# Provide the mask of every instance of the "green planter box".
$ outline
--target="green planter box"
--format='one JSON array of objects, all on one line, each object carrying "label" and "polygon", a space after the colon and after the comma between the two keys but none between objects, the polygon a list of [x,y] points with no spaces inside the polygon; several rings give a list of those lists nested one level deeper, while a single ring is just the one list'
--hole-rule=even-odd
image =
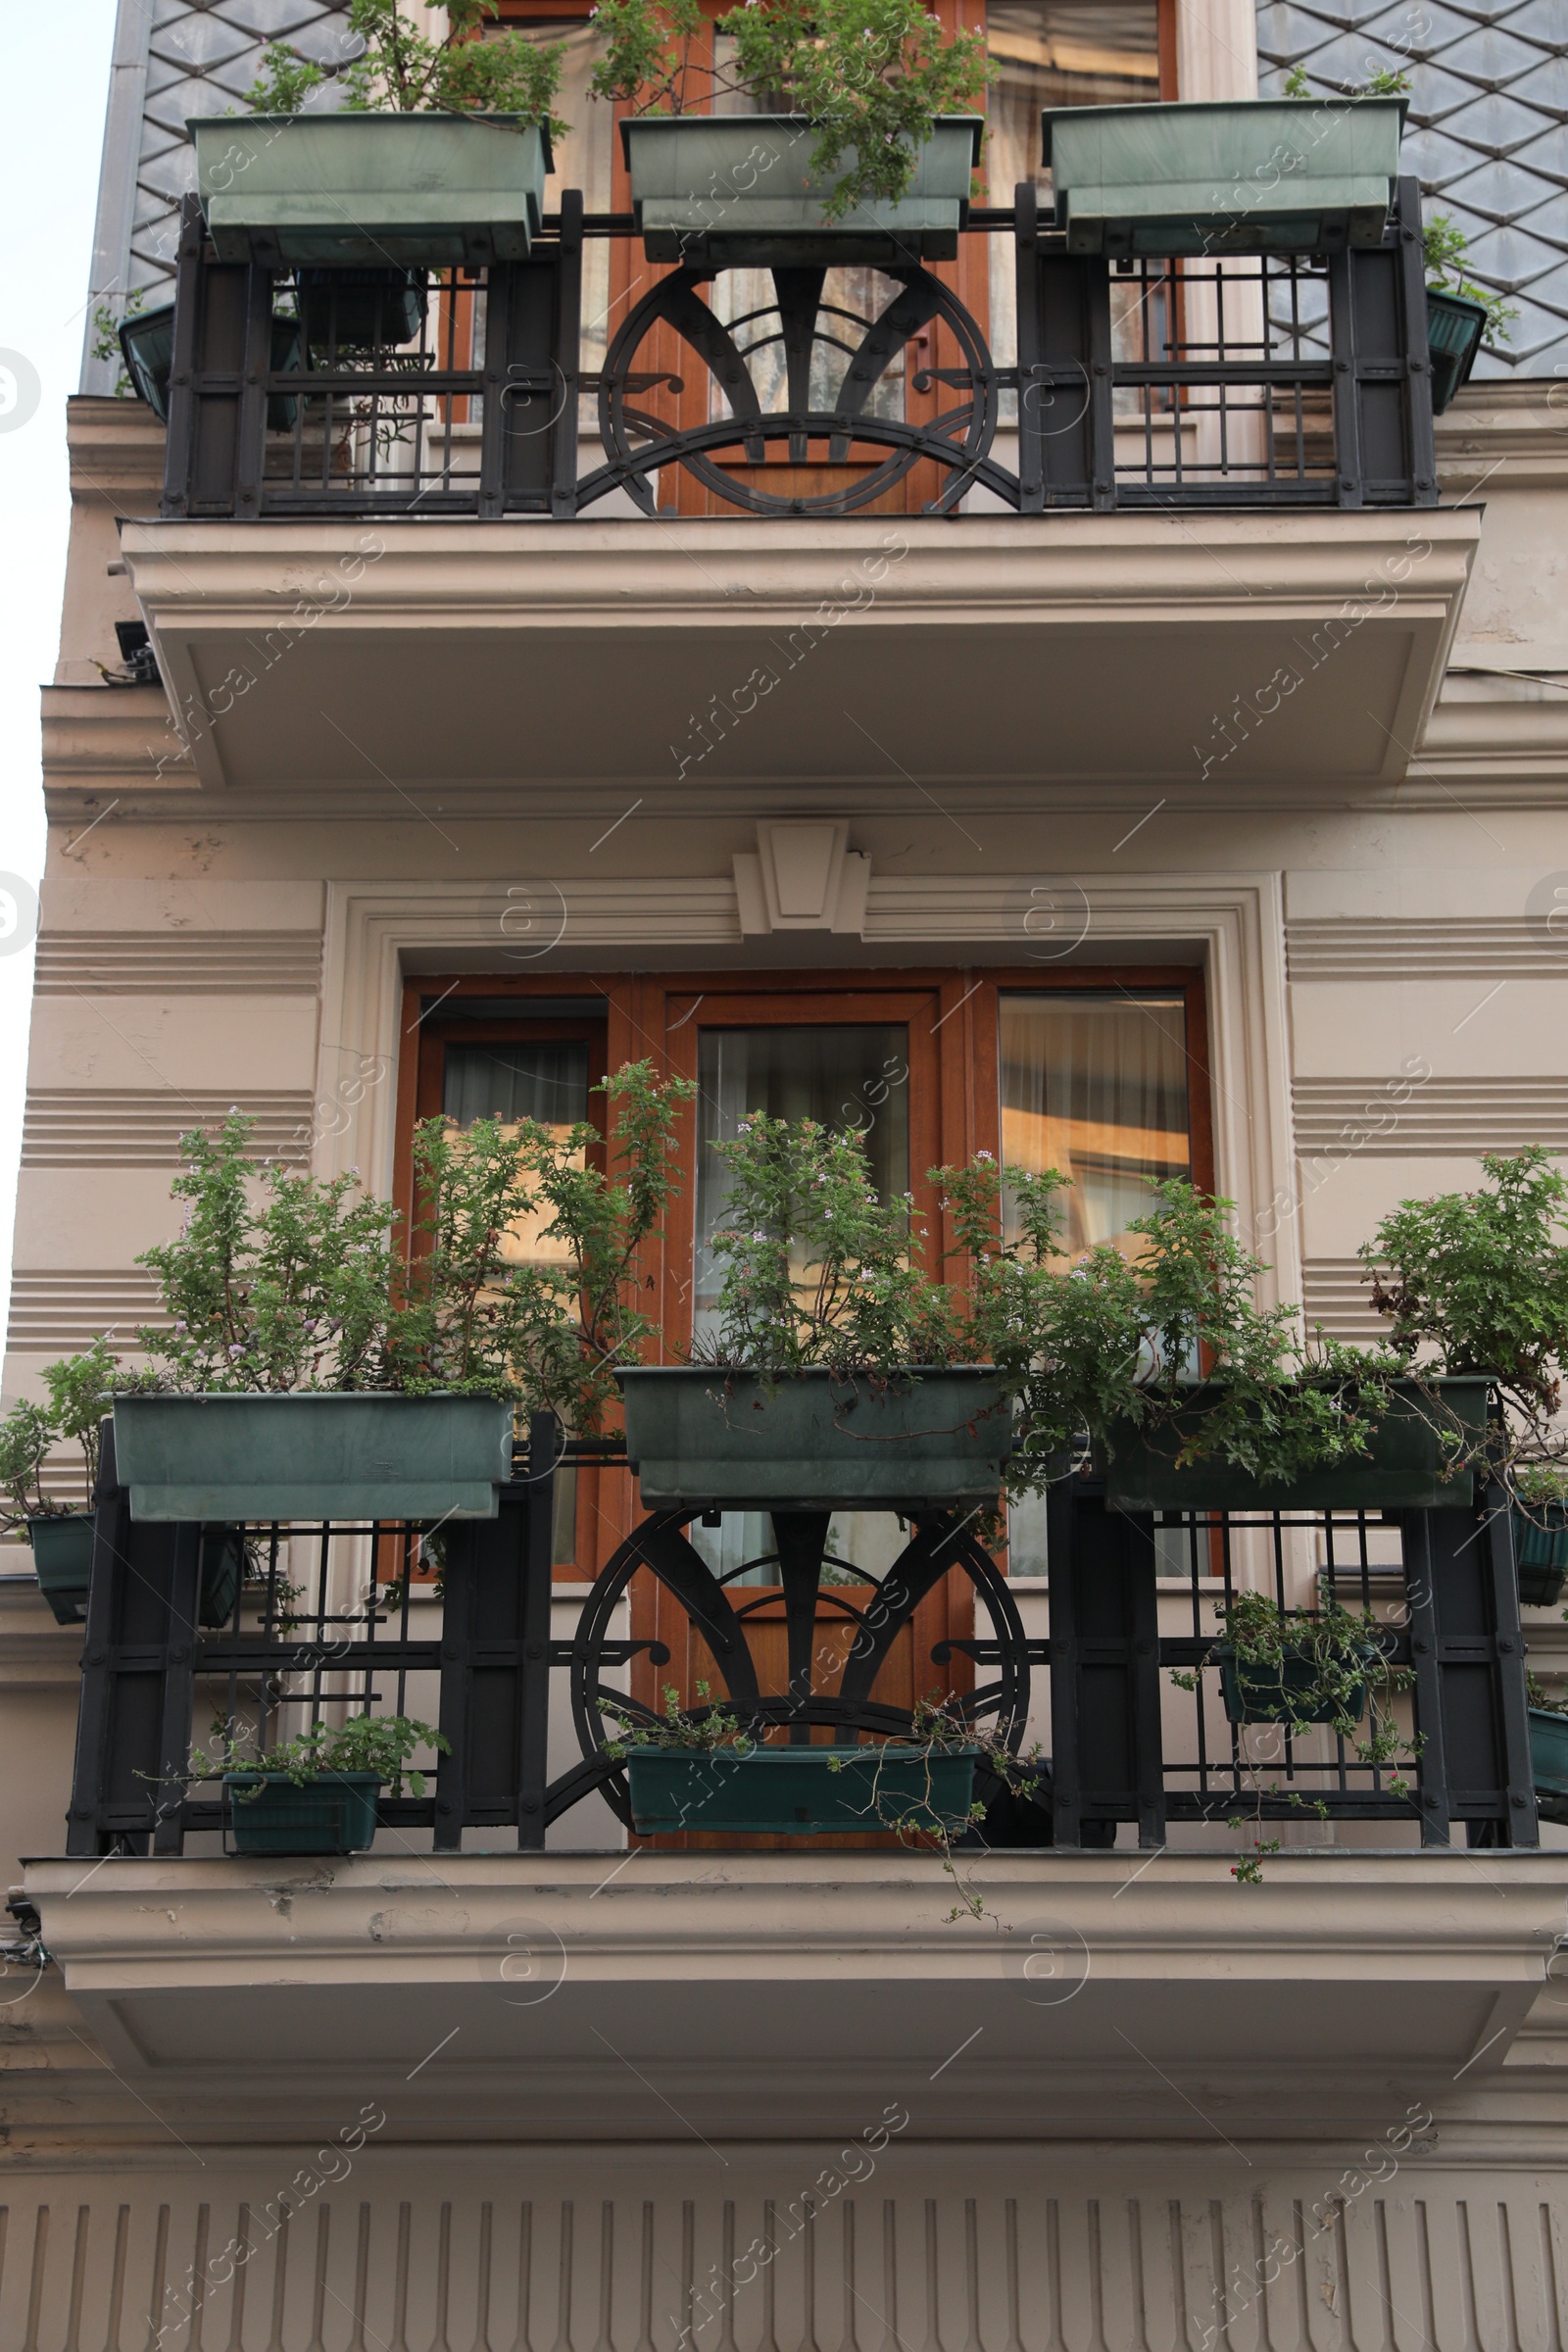
[{"label": "green planter box", "polygon": [[1568,1823],[1568,1717],[1546,1709],[1530,1708],[1529,1717],[1533,1781],[1542,1817],[1559,1823]]},{"label": "green planter box", "polygon": [[867,1381],[840,1381],[817,1369],[783,1380],[772,1390],[756,1374],[677,1367],[629,1369],[620,1374],[629,1461],[640,1478],[642,1500],[648,1509],[710,1503],[736,1510],[969,1506],[996,1499],[1011,1437],[1010,1411],[993,1373],[979,1368],[911,1371],[906,1381],[879,1389]]},{"label": "green planter box", "polygon": [[540,227],[551,152],[545,131],[515,115],[341,114],[193,118],[187,125],[196,146],[197,180],[206,222],[220,261],[281,268],[304,264],[365,269],[475,267],[526,259]]},{"label": "green planter box", "polygon": [[299,270],[300,327],[315,364],[325,365],[334,349],[340,353],[394,347],[413,341],[425,321],[428,300],[424,271],[413,270],[336,270],[316,268]]},{"label": "green planter box", "polygon": [[1432,363],[1432,402],[1434,415],[1442,415],[1447,408],[1461,385],[1468,380],[1484,336],[1487,318],[1486,306],[1474,300],[1428,286],[1426,290],[1429,355]]},{"label": "green planter box", "polygon": [[1568,1569],[1568,1503],[1534,1503],[1526,1509],[1514,1505],[1511,1514],[1520,1603],[1547,1607],[1559,1600]]},{"label": "green planter box", "polygon": [[487,1397],[371,1394],[164,1396],[122,1397],[115,1404],[116,1474],[130,1491],[132,1517],[141,1520],[269,1520],[493,1518],[498,1512],[498,1488],[511,1476],[512,1404]]},{"label": "green planter box", "polygon": [[[1340,1719],[1342,1709],[1320,1703],[1300,1711],[1298,1701],[1314,1688],[1317,1670],[1310,1656],[1286,1654],[1277,1670],[1253,1664],[1239,1666],[1232,1644],[1219,1642],[1209,1653],[1211,1662],[1218,1663],[1227,1720],[1236,1725],[1257,1725],[1292,1720],[1325,1725]],[[1367,1691],[1365,1683],[1353,1687],[1342,1712],[1357,1723],[1366,1711]],[[1369,1648],[1369,1660],[1377,1654]]]},{"label": "green planter box", "polygon": [[[174,306],[169,304],[122,320],[118,334],[126,372],[138,396],[146,402],[160,422],[168,424],[174,332]],[[297,372],[301,366],[301,337],[297,319],[274,317],[271,323],[270,368],[272,372]],[[291,396],[273,395],[268,402],[267,428],[272,431],[292,431],[296,420],[297,403]]]},{"label": "green planter box", "polygon": [[886,1746],[758,1746],[749,1751],[629,1747],[627,1766],[635,1827],[641,1835],[693,1829],[791,1836],[891,1830],[907,1823],[954,1831],[966,1822],[972,1800],[975,1749],[903,1754]]},{"label": "green planter box", "polygon": [[[1286,1480],[1258,1481],[1222,1459],[1177,1469],[1174,1458],[1186,1435],[1200,1424],[1200,1411],[1179,1416],[1154,1445],[1131,1421],[1111,1426],[1104,1448],[1107,1501],[1117,1509],[1317,1511],[1326,1509],[1464,1507],[1474,1500],[1474,1478],[1469,1472],[1446,1481],[1443,1443],[1413,1383],[1396,1382],[1393,1402],[1372,1436],[1366,1456]],[[1445,1409],[1468,1430],[1479,1432],[1485,1428],[1488,1385],[1484,1380],[1446,1379],[1436,1384]]]},{"label": "green planter box", "polygon": [[[92,1560],[94,1521],[89,1513],[28,1520],[28,1534],[41,1592],[59,1624],[85,1622]],[[216,1627],[230,1622],[243,1566],[243,1537],[239,1529],[222,1528],[209,1531],[204,1543],[199,1612],[202,1624]]]},{"label": "green planter box", "polygon": [[368,1771],[335,1773],[298,1787],[280,1775],[242,1772],[223,1775],[222,1785],[231,1848],[238,1853],[279,1855],[345,1854],[367,1850],[374,1841],[380,1775]]},{"label": "green planter box", "polygon": [[1042,115],[1043,161],[1053,169],[1057,226],[1065,228],[1069,253],[1159,256],[1249,253],[1314,253],[1380,244],[1396,190],[1405,99],[1329,99],[1128,104],[1050,110]]},{"label": "green planter box", "polygon": [[984,124],[980,116],[956,115],[938,120],[930,139],[916,151],[910,185],[898,201],[873,200],[829,222],[822,210],[831,190],[854,167],[855,149],[846,147],[829,174],[814,174],[810,162],[819,133],[808,118],[795,115],[648,117],[621,122],[621,138],[631,179],[634,218],[650,260],[718,266],[892,266],[956,258],[958,233],[967,219],[972,175],[978,163]]}]

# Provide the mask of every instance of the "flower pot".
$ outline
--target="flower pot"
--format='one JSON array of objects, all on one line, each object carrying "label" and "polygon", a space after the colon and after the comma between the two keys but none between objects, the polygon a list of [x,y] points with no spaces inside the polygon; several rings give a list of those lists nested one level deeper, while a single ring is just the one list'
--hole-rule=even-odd
[{"label": "flower pot", "polygon": [[820,133],[808,118],[796,115],[647,117],[621,122],[621,137],[631,179],[634,218],[650,260],[728,267],[872,265],[884,268],[956,257],[958,232],[967,219],[972,174],[979,159],[983,118],[956,114],[937,121],[931,138],[914,151],[913,174],[903,198],[870,199],[831,221],[822,210],[835,185],[855,167],[856,151],[847,146],[829,173],[814,172],[810,161]]},{"label": "flower pot", "polygon": [[[95,1522],[91,1513],[30,1519],[26,1525],[41,1592],[59,1624],[83,1623],[86,1617]],[[243,1537],[239,1529],[220,1528],[209,1531],[204,1543],[199,1613],[203,1625],[221,1626],[231,1618],[243,1564]]]},{"label": "flower pot", "polygon": [[115,1404],[116,1474],[130,1491],[132,1518],[143,1520],[270,1520],[490,1518],[498,1513],[498,1487],[511,1476],[512,1405],[487,1396],[323,1394],[122,1396]]},{"label": "flower pot", "polygon": [[410,270],[337,270],[301,268],[297,274],[303,338],[315,364],[321,365],[335,352],[346,353],[395,347],[412,341],[418,333],[428,311],[424,271]]},{"label": "flower pot", "polygon": [[1396,190],[1405,100],[1365,98],[1165,103],[1049,110],[1042,115],[1043,160],[1053,169],[1057,226],[1065,228],[1069,253],[1153,256],[1250,253],[1320,253],[1380,244]]},{"label": "flower pot", "polygon": [[1432,364],[1432,403],[1434,415],[1444,414],[1461,385],[1468,380],[1485,333],[1487,315],[1485,304],[1428,286],[1426,292],[1429,354]]},{"label": "flower pot", "polygon": [[[1440,1417],[1415,1382],[1396,1381],[1390,1405],[1372,1432],[1367,1453],[1290,1477],[1257,1478],[1221,1458],[1178,1468],[1174,1456],[1200,1426],[1205,1386],[1193,1387],[1194,1407],[1151,1437],[1130,1421],[1111,1425],[1104,1444],[1107,1501],[1120,1510],[1320,1511],[1325,1509],[1463,1507],[1473,1502],[1474,1479],[1470,1472],[1447,1478]],[[1488,1382],[1477,1379],[1444,1379],[1431,1384],[1441,1397],[1441,1413],[1477,1437],[1485,1429]]]},{"label": "flower pot", "polygon": [[1525,1605],[1549,1606],[1559,1600],[1568,1569],[1568,1502],[1546,1502],[1513,1507],[1511,1514],[1520,1603]]},{"label": "flower pot", "polygon": [[973,1367],[911,1371],[895,1383],[836,1379],[824,1370],[810,1370],[768,1385],[760,1375],[684,1367],[638,1368],[620,1373],[628,1453],[647,1509],[714,1504],[730,1509],[903,1508],[972,1505],[995,1500],[1011,1438],[1010,1409],[994,1373]]},{"label": "flower pot", "polygon": [[363,269],[473,267],[526,259],[541,222],[545,178],[552,162],[547,132],[515,114],[358,113],[197,118],[187,123],[196,147],[197,178],[206,223],[220,261],[282,268],[302,264]]},{"label": "flower pot", "polygon": [[[122,319],[119,332],[122,355],[132,385],[160,422],[168,423],[170,381],[172,368],[174,306],[169,305]],[[271,323],[270,366],[272,372],[295,372],[301,368],[301,344],[298,320],[274,316]],[[273,395],[268,401],[267,427],[272,431],[292,431],[296,419],[297,403],[291,396]]]},{"label": "flower pot", "polygon": [[1533,1781],[1542,1817],[1559,1823],[1568,1823],[1568,1716],[1544,1708],[1529,1708],[1529,1720]]},{"label": "flower pot", "polygon": [[300,1786],[277,1774],[240,1771],[222,1776],[227,1830],[235,1852],[277,1855],[343,1854],[364,1851],[372,1844],[376,1829],[376,1801],[382,1780],[374,1771],[333,1772]]},{"label": "flower pot", "polygon": [[693,1829],[779,1835],[865,1832],[911,1826],[955,1831],[967,1821],[973,1790],[975,1748],[923,1752],[874,1745],[756,1746],[748,1752],[655,1746],[629,1746],[627,1765],[634,1824],[640,1835]]},{"label": "flower pot", "polygon": [[[1208,1658],[1219,1666],[1226,1716],[1233,1725],[1257,1725],[1291,1721],[1325,1725],[1347,1717],[1358,1723],[1366,1712],[1367,1689],[1365,1682],[1353,1686],[1341,1706],[1319,1701],[1302,1708],[1299,1701],[1316,1689],[1320,1669],[1308,1651],[1294,1653],[1290,1642],[1278,1666],[1239,1662],[1232,1643],[1215,1643]],[[1369,1643],[1365,1653],[1370,1664],[1380,1653]]]}]

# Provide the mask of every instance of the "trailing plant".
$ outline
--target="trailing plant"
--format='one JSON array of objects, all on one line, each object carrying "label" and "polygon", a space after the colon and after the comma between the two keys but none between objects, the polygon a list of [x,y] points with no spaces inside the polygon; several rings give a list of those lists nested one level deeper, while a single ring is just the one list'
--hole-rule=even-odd
[{"label": "trailing plant", "polygon": [[600,1714],[607,1722],[620,1726],[615,1737],[606,1743],[605,1753],[621,1762],[635,1745],[684,1752],[729,1750],[741,1755],[750,1754],[758,1742],[731,1708],[712,1702],[711,1686],[705,1680],[695,1683],[699,1706],[689,1711],[682,1708],[676,1687],[664,1686],[662,1713],[654,1713],[629,1701],[622,1705],[601,1699]]},{"label": "trailing plant", "polygon": [[629,103],[636,113],[680,115],[708,105],[716,92],[744,93],[766,110],[804,115],[817,134],[810,170],[824,177],[849,159],[822,209],[834,220],[861,204],[896,201],[907,191],[916,150],[930,138],[938,118],[971,108],[994,74],[982,31],[944,36],[938,18],[919,0],[747,0],[721,20],[734,51],[732,63],[711,64],[710,27],[695,0],[600,0],[591,19],[606,47],[589,87],[596,97]]},{"label": "trailing plant", "polygon": [[273,41],[264,51],[261,74],[246,95],[246,106],[258,113],[298,114],[321,85],[335,78],[345,91],[345,112],[509,113],[547,126],[555,137],[564,136],[570,126],[550,115],[563,72],[564,45],[532,43],[517,29],[485,38],[484,23],[500,16],[499,0],[447,0],[445,14],[451,39],[433,40],[422,33],[400,0],[350,0],[347,30],[365,44],[360,54],[339,72],[327,69],[285,41]]},{"label": "trailing plant", "polygon": [[[1339,1602],[1325,1578],[1316,1611],[1283,1611],[1265,1592],[1248,1589],[1212,1605],[1224,1632],[1205,1663],[1220,1672],[1228,1661],[1244,1698],[1257,1711],[1243,1733],[1243,1757],[1253,1777],[1254,1813],[1228,1816],[1231,1830],[1251,1829],[1251,1845],[1231,1870],[1239,1885],[1260,1885],[1263,1860],[1281,1849],[1281,1839],[1262,1836],[1262,1802],[1282,1795],[1276,1784],[1262,1784],[1248,1750],[1250,1732],[1264,1728],[1297,1740],[1324,1727],[1350,1743],[1359,1762],[1375,1768],[1420,1755],[1421,1736],[1405,1734],[1394,1718],[1392,1700],[1415,1683],[1412,1669],[1393,1666],[1383,1645],[1384,1630],[1368,1611],[1350,1612]],[[1296,1810],[1328,1818],[1324,1802],[1287,1790],[1284,1799]],[[1203,1667],[1190,1671],[1170,1669],[1172,1685],[1199,1694]],[[1396,1772],[1388,1783],[1395,1796],[1409,1797],[1411,1785]],[[1363,1706],[1368,1714],[1369,1736],[1357,1737]]]},{"label": "trailing plant", "polygon": [[257,1801],[268,1780],[283,1779],[299,1787],[349,1773],[373,1772],[400,1796],[405,1778],[414,1796],[423,1796],[427,1784],[425,1772],[409,1768],[409,1759],[422,1746],[450,1755],[450,1742],[437,1729],[412,1717],[363,1714],[334,1727],[318,1721],[294,1738],[265,1752],[248,1751],[224,1736],[221,1724],[213,1725],[220,1744],[212,1753],[193,1747],[188,1762],[189,1778],[200,1779],[237,1773],[259,1775],[256,1788],[238,1792],[237,1802]]},{"label": "trailing plant", "polygon": [[1568,1717],[1568,1690],[1559,1684],[1548,1689],[1533,1672],[1527,1670],[1527,1702],[1530,1708]]},{"label": "trailing plant", "polygon": [[1454,1468],[1475,1467],[1500,1476],[1513,1491],[1543,1500],[1568,1470],[1568,1433],[1558,1424],[1564,1366],[1568,1361],[1568,1180],[1539,1144],[1515,1153],[1483,1153],[1484,1184],[1475,1190],[1403,1200],[1359,1250],[1374,1307],[1388,1322],[1388,1347],[1403,1371],[1419,1376],[1467,1375],[1493,1381],[1502,1410],[1484,1433],[1472,1436],[1443,1423]]},{"label": "trailing plant", "polygon": [[50,1365],[42,1374],[48,1403],[20,1400],[0,1423],[0,1530],[10,1533],[30,1519],[69,1516],[76,1506],[49,1495],[43,1487],[43,1465],[48,1454],[59,1443],[74,1441],[80,1446],[89,1499],[98,1481],[100,1421],[112,1410],[114,1396],[139,1383],[122,1373],[107,1339],[101,1336],[88,1349]]},{"label": "trailing plant", "polygon": [[912,1196],[880,1200],[859,1136],[832,1133],[811,1118],[792,1122],[759,1113],[742,1120],[735,1139],[712,1145],[729,1177],[723,1216],[710,1247],[722,1271],[714,1330],[693,1343],[693,1359],[776,1380],[820,1365],[843,1377],[895,1378],[912,1364],[938,1365],[956,1360],[962,1328],[951,1291],[932,1279],[923,1257],[924,1233],[912,1223]]},{"label": "trailing plant", "polygon": [[1036,1492],[1070,1468],[1086,1438],[1103,1442],[1118,1424],[1132,1424],[1149,1440],[1169,1435],[1177,1466],[1217,1459],[1262,1477],[1284,1477],[1364,1455],[1392,1362],[1317,1335],[1307,1347],[1295,1306],[1256,1304],[1256,1281],[1268,1269],[1233,1232],[1234,1203],[1174,1179],[1156,1186],[1155,1206],[1130,1224],[1136,1257],[1106,1242],[1071,1258],[1066,1248],[1061,1198],[1070,1182],[1057,1171],[1031,1172],[979,1155],[967,1167],[933,1170],[968,1265],[969,1353],[1002,1368],[1016,1398],[1015,1448],[1007,1469],[1009,1492]]}]

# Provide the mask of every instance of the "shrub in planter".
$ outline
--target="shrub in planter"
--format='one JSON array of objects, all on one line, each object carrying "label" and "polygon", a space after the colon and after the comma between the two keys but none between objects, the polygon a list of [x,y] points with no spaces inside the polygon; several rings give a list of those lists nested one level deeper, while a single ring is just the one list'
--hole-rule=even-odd
[{"label": "shrub in planter", "polygon": [[[673,1188],[668,1138],[689,1087],[656,1085],[646,1064],[634,1064],[604,1083],[616,1114],[605,1169],[582,1165],[591,1128],[559,1137],[528,1121],[510,1131],[491,1118],[459,1133],[434,1119],[416,1133],[415,1249],[406,1262],[395,1245],[396,1215],[388,1203],[361,1194],[355,1174],[324,1181],[272,1164],[258,1173],[247,1156],[251,1121],[232,1113],[218,1134],[183,1138],[186,1164],[172,1191],[189,1208],[181,1237],[146,1252],[172,1324],[137,1334],[157,1368],[153,1388],[116,1405],[117,1465],[137,1516],[182,1519],[493,1516],[510,1465],[514,1408],[554,1408],[574,1428],[592,1427],[614,1389],[613,1366],[638,1351],[650,1325],[638,1310],[637,1257]],[[518,1264],[506,1255],[506,1235],[526,1218],[566,1244],[565,1263]]]},{"label": "shrub in planter", "polygon": [[1528,1678],[1529,1717],[1533,1780],[1541,1817],[1561,1824],[1568,1824],[1568,1705],[1531,1674]]},{"label": "shrub in planter", "polygon": [[92,1514],[77,1512],[45,1490],[44,1463],[53,1446],[74,1440],[80,1447],[89,1498],[97,1482],[101,1420],[110,1409],[118,1373],[118,1359],[102,1337],[89,1349],[49,1366],[43,1373],[47,1403],[20,1399],[0,1425],[0,1532],[25,1531],[42,1592],[59,1623],[81,1623],[85,1617],[93,1538]]},{"label": "shrub in planter", "polygon": [[[599,0],[594,25],[608,45],[590,86],[597,97],[629,103],[636,111],[621,126],[636,214],[651,258],[698,263],[891,263],[953,257],[967,206],[984,122],[968,112],[991,76],[982,33],[961,32],[949,39],[919,0],[752,0],[723,19],[732,53],[728,63],[711,65],[710,29],[695,0]],[[706,109],[720,93],[742,93],[764,111],[757,115],[712,116]]]},{"label": "shrub in planter", "polygon": [[414,1796],[423,1796],[427,1778],[408,1761],[421,1745],[450,1754],[450,1744],[436,1729],[416,1719],[366,1714],[334,1728],[321,1723],[263,1755],[244,1758],[230,1743],[214,1756],[194,1749],[189,1764],[191,1778],[221,1776],[229,1835],[235,1852],[276,1854],[346,1853],[368,1849],[375,1836],[377,1795],[385,1784],[399,1796],[406,1779]]},{"label": "shrub in planter", "polygon": [[1559,1600],[1568,1569],[1568,1496],[1564,1496],[1564,1479],[1552,1472],[1524,1472],[1517,1475],[1511,1519],[1519,1595],[1522,1605],[1550,1606]]},{"label": "shrub in planter", "polygon": [[364,41],[363,52],[335,75],[346,101],[338,112],[302,111],[330,75],[283,41],[268,46],[262,75],[249,93],[250,116],[193,119],[198,182],[209,230],[221,260],[354,268],[472,266],[525,258],[540,224],[545,177],[550,167],[551,104],[561,78],[563,48],[531,43],[516,31],[480,39],[484,20],[498,15],[498,0],[452,0],[446,12],[451,40],[429,40],[398,0],[350,0],[349,30]]}]

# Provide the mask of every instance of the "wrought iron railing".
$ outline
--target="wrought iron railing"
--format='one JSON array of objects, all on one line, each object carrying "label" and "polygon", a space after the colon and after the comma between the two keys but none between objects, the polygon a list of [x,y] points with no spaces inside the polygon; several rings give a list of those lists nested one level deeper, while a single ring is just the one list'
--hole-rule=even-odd
[{"label": "wrought iron railing", "polygon": [[[1387,1514],[1120,1514],[1092,1479],[1063,1484],[1049,1496],[1049,1626],[1039,1588],[1010,1580],[981,1542],[975,1515],[887,1516],[886,1540],[838,1557],[828,1513],[796,1513],[754,1524],[692,1508],[637,1516],[630,1475],[614,1440],[565,1447],[549,1418],[536,1421],[493,1521],[451,1522],[439,1535],[398,1524],[248,1529],[248,1570],[222,1625],[203,1624],[203,1528],[136,1522],[116,1480],[109,1425],[99,1491],[68,1845],[73,1853],[219,1851],[226,1814],[217,1776],[193,1777],[192,1739],[263,1754],[307,1726],[371,1710],[437,1723],[447,1743],[426,1794],[382,1797],[381,1829],[420,1847],[459,1848],[466,1829],[514,1831],[518,1846],[606,1846],[633,1825],[622,1759],[601,1701],[649,1712],[669,1676],[710,1675],[715,1695],[760,1736],[796,1742],[882,1738],[909,1730],[915,1699],[934,1696],[999,1748],[1046,1751],[1029,1804],[998,1804],[981,1842],[1108,1846],[1127,1823],[1146,1846],[1229,1822],[1387,1822],[1395,1843],[1447,1844],[1461,1823],[1471,1843],[1536,1843],[1523,1640],[1509,1512],[1492,1506]],[[1396,1697],[1402,1761],[1370,1759],[1330,1724],[1301,1737],[1227,1723],[1207,1662],[1231,1596],[1257,1590],[1284,1612],[1312,1606],[1322,1587],[1377,1619],[1376,1644],[1410,1686]],[[590,1458],[602,1508],[615,1481],[628,1533],[593,1581],[554,1581],[558,1489]],[[982,1770],[981,1799],[1001,1798],[1004,1782]]]},{"label": "wrought iron railing", "polygon": [[[544,515],[570,519],[619,493],[622,510],[669,511],[682,473],[714,512],[829,515],[899,503],[924,512],[1266,506],[1416,507],[1437,503],[1418,185],[1404,180],[1382,245],[1326,257],[1120,262],[1070,255],[1024,184],[1011,210],[972,210],[965,241],[1010,238],[1013,358],[1000,365],[980,321],[940,274],[916,265],[885,272],[782,268],[770,272],[647,266],[629,215],[589,216],[568,190],[526,263],[431,272],[346,330],[325,271],[297,274],[217,262],[192,198],[182,212],[164,514],[175,516]],[[609,241],[625,259],[624,318],[608,341],[583,325],[584,252]]]}]

